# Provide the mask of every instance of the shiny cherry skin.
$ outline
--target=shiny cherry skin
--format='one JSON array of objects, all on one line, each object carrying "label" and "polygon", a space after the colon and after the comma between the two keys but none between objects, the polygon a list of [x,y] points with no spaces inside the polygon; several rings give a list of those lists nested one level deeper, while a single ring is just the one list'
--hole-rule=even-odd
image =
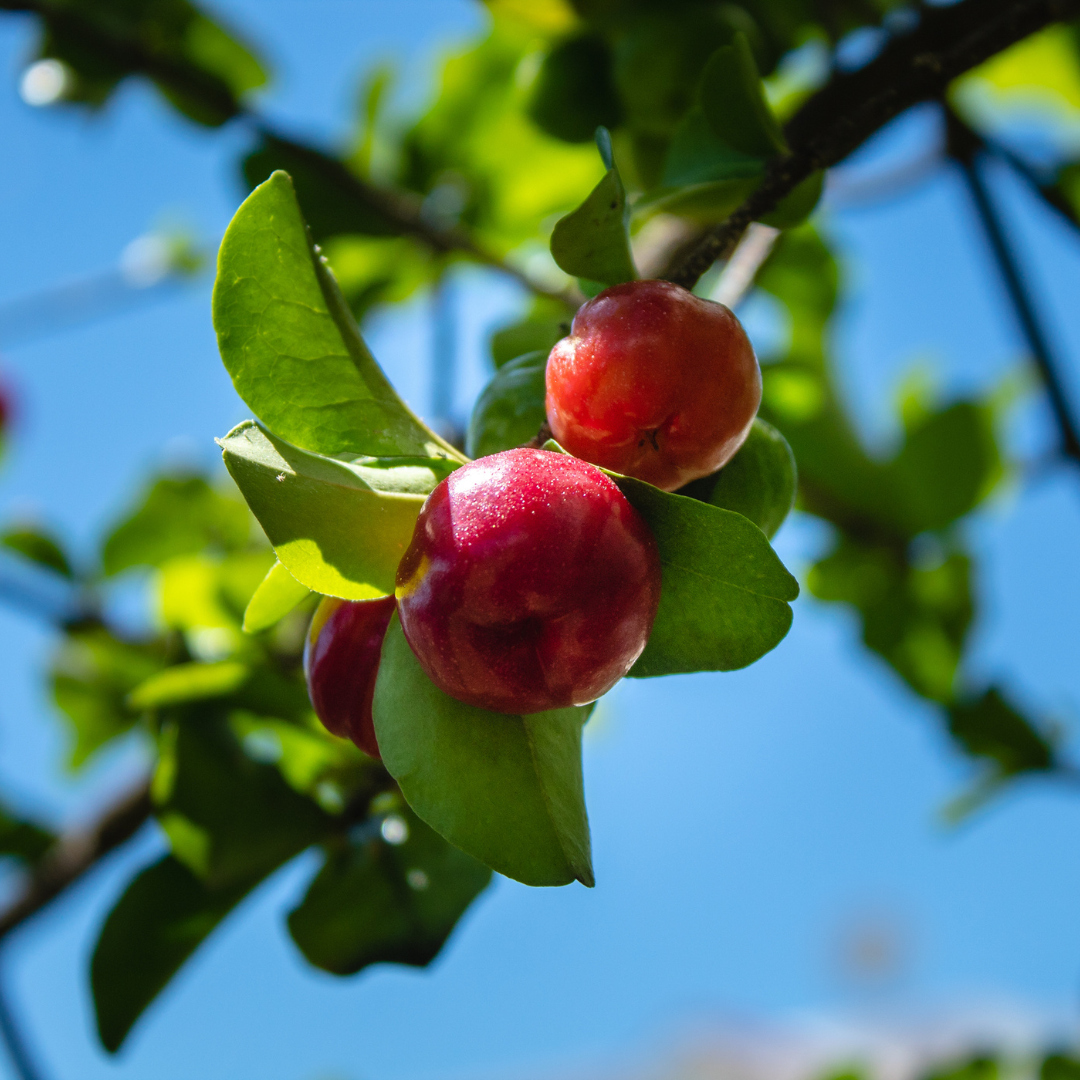
[{"label": "shiny cherry skin", "polygon": [[735,455],[748,433],[761,401],[761,375],[753,349],[737,317],[724,305],[700,298],[672,283],[656,280],[621,283],[602,292],[578,309],[569,335],[553,346],[546,370],[546,409],[553,437],[571,453],[593,463],[672,491],[692,480],[713,473]]},{"label": "shiny cherry skin", "polygon": [[304,668],[310,700],[319,719],[333,735],[349,739],[370,756],[380,758],[373,722],[372,705],[383,640],[395,606],[394,596],[388,596],[372,600],[348,601],[325,596],[314,614],[305,644]]},{"label": "shiny cherry skin", "polygon": [[412,540],[399,567],[396,593],[403,632],[425,672],[441,690],[468,704],[504,713],[530,713],[592,702],[612,687],[631,667],[646,645],[660,597],[660,562],[656,543],[647,525],[613,481],[589,463],[561,454],[519,447],[462,466],[437,486],[422,507]]}]

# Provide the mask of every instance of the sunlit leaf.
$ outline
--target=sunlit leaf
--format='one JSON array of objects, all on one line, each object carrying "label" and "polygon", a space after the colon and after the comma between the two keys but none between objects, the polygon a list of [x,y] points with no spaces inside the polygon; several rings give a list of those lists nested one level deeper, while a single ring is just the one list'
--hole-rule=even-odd
[{"label": "sunlit leaf", "polygon": [[289,177],[278,171],[250,195],[234,216],[221,245],[214,295],[214,320],[221,355],[239,394],[270,429],[304,449],[326,454],[445,455],[459,461],[461,455],[422,424],[402,402],[368,350],[332,274],[313,247]]},{"label": "sunlit leaf", "polygon": [[298,582],[281,562],[276,561],[251,597],[244,614],[243,628],[246,633],[255,633],[273,626],[305,599],[310,593],[308,587]]},{"label": "sunlit leaf", "polygon": [[309,453],[278,439],[257,425],[246,421],[221,440],[226,464],[284,564],[297,581],[319,593],[351,599],[365,599],[393,592],[397,566],[410,539],[417,515],[428,493],[458,464],[457,459],[362,459],[350,462]]}]

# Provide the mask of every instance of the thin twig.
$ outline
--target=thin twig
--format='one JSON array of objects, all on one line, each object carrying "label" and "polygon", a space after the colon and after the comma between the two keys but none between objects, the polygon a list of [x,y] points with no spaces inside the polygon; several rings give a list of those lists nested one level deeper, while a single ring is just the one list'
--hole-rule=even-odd
[{"label": "thin twig", "polygon": [[949,6],[923,9],[919,26],[909,34],[891,39],[874,60],[856,72],[839,72],[801,108],[785,128],[792,151],[770,162],[761,185],[727,220],[705,234],[697,245],[665,274],[667,278],[690,289],[717,259],[728,258],[748,225],[774,210],[803,180],[845,158],[890,121],[915,104],[940,98],[952,80],[1010,45],[1049,25],[1080,13],[1080,0],[962,0]]},{"label": "thin twig", "polygon": [[1058,431],[1062,454],[1080,464],[1080,437],[1060,371],[1060,364],[1043,329],[1014,252],[1007,237],[1000,215],[981,171],[976,155],[957,158],[983,231],[990,247],[1017,320],[1045,387]]},{"label": "thin twig", "polygon": [[126,792],[106,809],[95,821],[63,835],[34,868],[24,888],[14,901],[0,912],[0,941],[76,882],[102,858],[133,837],[150,816],[151,806],[148,781],[143,781]]}]

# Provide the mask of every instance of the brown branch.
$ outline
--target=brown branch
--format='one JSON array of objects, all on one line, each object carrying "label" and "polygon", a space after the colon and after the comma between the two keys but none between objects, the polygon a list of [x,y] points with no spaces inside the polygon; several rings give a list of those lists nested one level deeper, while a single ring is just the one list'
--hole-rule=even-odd
[{"label": "brown branch", "polygon": [[76,882],[102,858],[134,836],[150,815],[151,805],[148,781],[144,781],[128,791],[108,807],[97,820],[62,836],[35,867],[20,895],[0,913],[0,940],[43,908]]},{"label": "brown branch", "polygon": [[1080,0],[962,0],[948,7],[923,7],[920,25],[909,34],[891,39],[875,59],[858,71],[838,73],[800,109],[785,128],[791,151],[769,163],[762,184],[727,220],[709,232],[664,276],[689,289],[717,259],[728,257],[749,224],[772,211],[803,179],[844,159],[890,121],[915,104],[940,98],[952,80],[1013,44],[1048,25],[1080,14]]}]

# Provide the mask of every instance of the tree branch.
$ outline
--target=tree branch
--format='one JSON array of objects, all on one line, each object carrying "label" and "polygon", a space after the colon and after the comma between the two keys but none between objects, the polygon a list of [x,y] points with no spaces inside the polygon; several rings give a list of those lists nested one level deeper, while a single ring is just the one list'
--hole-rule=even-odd
[{"label": "tree branch", "polygon": [[149,781],[144,781],[128,791],[106,809],[96,821],[63,835],[35,867],[20,895],[0,913],[0,941],[77,881],[102,858],[134,836],[151,814]]},{"label": "tree branch", "polygon": [[715,260],[729,256],[748,225],[773,210],[803,180],[845,158],[891,120],[917,103],[940,98],[951,81],[1005,48],[1052,23],[1080,14],[1080,0],[962,0],[947,7],[923,7],[920,24],[909,34],[891,39],[874,60],[856,72],[839,72],[801,108],[785,128],[791,151],[769,163],[762,184],[727,220],[705,234],[696,246],[667,272],[666,278],[690,289]]}]

